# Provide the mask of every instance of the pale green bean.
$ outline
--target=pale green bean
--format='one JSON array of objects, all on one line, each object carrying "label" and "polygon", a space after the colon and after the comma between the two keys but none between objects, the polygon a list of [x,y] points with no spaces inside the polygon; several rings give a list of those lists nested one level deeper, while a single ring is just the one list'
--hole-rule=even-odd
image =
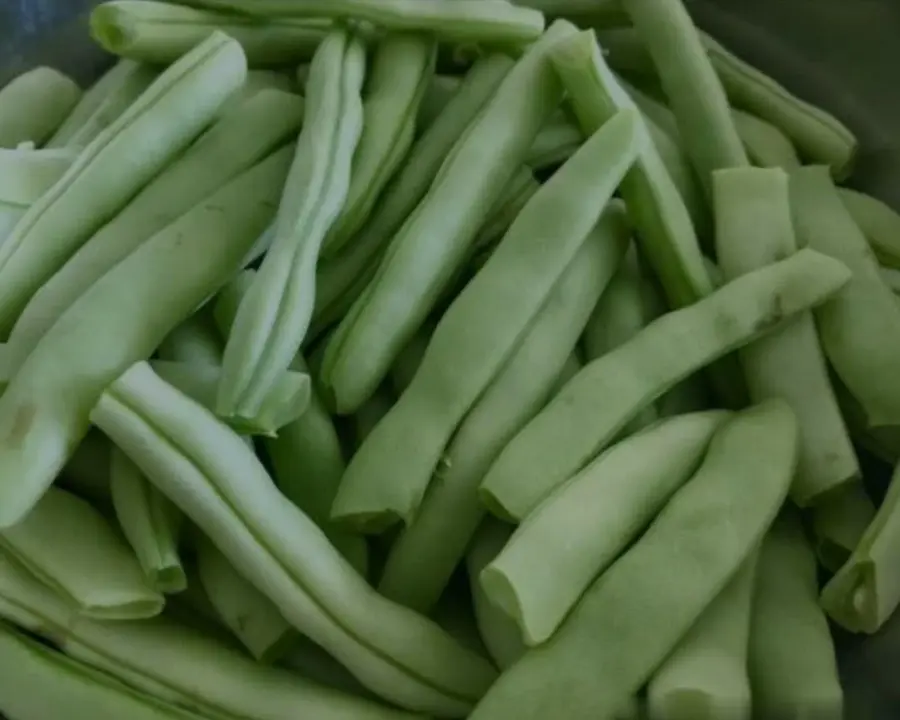
[{"label": "pale green bean", "polygon": [[884,202],[869,195],[846,188],[839,188],[838,192],[843,203],[855,222],[863,232],[880,262],[889,268],[900,269],[900,214]]},{"label": "pale green bean", "polygon": [[[801,506],[811,505],[820,496],[860,477],[859,464],[829,378],[828,367],[811,313],[803,313],[778,330],[742,348],[739,353],[751,399],[757,402],[772,397],[782,398],[790,404],[798,418],[800,427],[800,447],[797,476],[791,490],[791,498]],[[716,171],[713,175],[713,200],[716,222],[716,256],[726,282],[796,253],[797,243],[792,222],[788,177],[781,169],[744,168]],[[825,250],[817,241],[812,247]]]},{"label": "pale green bean", "polygon": [[126,58],[158,65],[169,65],[216,30],[223,31],[240,43],[251,67],[279,66],[297,63],[310,58],[330,27],[327,22],[283,19],[261,22],[239,15],[199,10],[150,0],[115,0],[98,5],[93,11],[90,20],[92,37],[108,52]]},{"label": "pale green bean", "polygon": [[315,297],[315,269],[321,245],[345,202],[349,188],[351,164],[364,121],[361,93],[366,63],[365,48],[360,39],[349,32],[336,29],[321,44],[313,60],[304,125],[279,209],[274,239],[251,286],[242,301],[226,344],[217,407],[222,416],[252,416],[280,373],[287,368],[301,346],[311,320]]},{"label": "pale green bean", "polygon": [[[665,420],[613,446],[541,503],[524,520],[506,546],[480,576],[481,585],[490,599],[516,621],[528,646],[539,645],[550,638],[596,577],[600,576],[651,521],[681,485],[688,481],[700,464],[712,437],[729,417],[728,412],[714,411]],[[540,570],[553,567],[553,583],[544,582]]]},{"label": "pale green bean", "polygon": [[375,699],[373,695],[345,668],[322,648],[307,638],[297,634],[295,638],[295,645],[284,658],[282,665],[297,673],[303,677],[325,686],[350,694]]},{"label": "pale green bean", "polygon": [[322,381],[334,398],[333,406],[341,413],[351,413],[379,385],[399,351],[431,311],[444,290],[456,276],[477,233],[509,179],[521,165],[529,145],[562,98],[562,90],[549,63],[549,50],[558,40],[576,31],[569,23],[557,22],[531,47],[501,83],[489,101],[447,157],[426,196],[396,234],[372,282],[343,321],[336,340],[331,341],[326,352]]},{"label": "pale green bean", "polygon": [[666,506],[647,531],[607,572],[597,579],[553,638],[543,645],[532,649],[495,683],[470,716],[470,720],[490,720],[513,717],[522,720],[544,720],[549,717],[588,717],[598,720],[611,720],[641,687],[756,547],[786,498],[796,458],[796,420],[786,403],[770,401],[738,414],[718,431],[699,470]]},{"label": "pale green bean", "polygon": [[788,137],[776,126],[750,113],[739,110],[732,109],[732,118],[742,142],[753,165],[761,167],[777,167],[788,169],[799,167],[801,163],[796,150]]},{"label": "pale green bean", "polygon": [[866,530],[875,518],[876,508],[861,481],[856,481],[821,499],[813,509],[813,519],[812,526],[816,541],[816,553],[821,565],[831,572],[836,573],[848,560],[860,542]]},{"label": "pale green bean", "polygon": [[369,530],[380,530],[398,520],[408,525],[415,514],[443,452],[455,429],[507,361],[563,272],[600,218],[601,212],[639,151],[636,111],[623,111],[598,130],[560,170],[535,194],[480,272],[470,281],[441,318],[413,382],[351,460],[332,509],[332,515]]},{"label": "pale green bean", "polygon": [[82,91],[73,80],[54,69],[47,67],[38,67],[15,78],[0,90],[0,148],[14,148],[24,142],[30,141],[38,145],[50,137],[80,100]]},{"label": "pale green bean", "polygon": [[168,387],[146,364],[137,364],[101,397],[90,418],[121,446],[153,481],[201,528],[242,575],[274,601],[286,620],[335,656],[369,688],[395,703],[435,714],[453,716],[465,714],[494,678],[487,662],[462,648],[427,620],[378,596],[343,558],[314,523],[281,495],[257,458],[238,437],[205,409]]},{"label": "pale green bean", "polygon": [[41,339],[13,377],[0,399],[0,498],[0,527],[8,527],[23,517],[52,482],[89,428],[88,414],[105,387],[134,362],[151,354],[169,331],[239,270],[239,263],[260,232],[271,219],[273,202],[283,184],[291,152],[288,147],[237,177],[138,248],[82,295]]},{"label": "pale green bean", "polygon": [[427,611],[437,602],[485,514],[476,491],[487,469],[509,439],[541,408],[556,386],[592,308],[622,258],[628,238],[623,212],[614,205],[585,241],[529,325],[523,338],[454,434],[412,524],[405,528],[392,544],[378,588],[384,595],[415,609]]},{"label": "pale green bean", "polygon": [[40,199],[69,169],[76,157],[76,152],[62,149],[36,150],[6,149],[0,148],[0,201],[26,208]]},{"label": "pale green bean", "polygon": [[842,203],[825,166],[810,166],[790,173],[790,186],[792,219],[799,243],[844,262],[853,272],[853,279],[835,299],[816,310],[817,327],[822,346],[834,370],[864,410],[868,426],[900,425],[900,376],[894,371],[900,364],[900,304],[882,278],[877,261],[865,238]]},{"label": "pale green bean", "polygon": [[0,248],[0,333],[7,335],[29,299],[99,227],[121,208],[207,125],[218,107],[244,80],[246,66],[241,48],[226,36],[216,33],[172,66],[121,116],[88,145],[69,170],[51,190],[32,206]]},{"label": "pale green bean", "polygon": [[494,246],[506,233],[514,221],[540,187],[540,183],[535,179],[530,169],[524,167],[513,176],[509,182],[503,194],[496,202],[493,210],[479,232],[473,244],[472,249],[476,254]]},{"label": "pale green bean", "polygon": [[480,489],[491,510],[505,516],[521,519],[555,487],[569,478],[601,451],[637,412],[685,377],[719,357],[775,329],[787,318],[826,301],[848,283],[850,272],[842,263],[808,249],[784,260],[734,280],[692,306],[662,316],[626,344],[587,365],[512,441],[493,465]]}]

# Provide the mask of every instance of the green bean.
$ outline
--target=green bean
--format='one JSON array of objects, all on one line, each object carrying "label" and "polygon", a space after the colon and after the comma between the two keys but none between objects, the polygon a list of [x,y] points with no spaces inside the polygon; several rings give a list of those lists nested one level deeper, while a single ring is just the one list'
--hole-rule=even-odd
[{"label": "green bean", "polygon": [[504,0],[482,0],[460,3],[455,0],[191,0],[191,4],[217,9],[231,10],[256,16],[275,17],[304,17],[329,18],[338,21],[366,21],[389,30],[429,32],[443,39],[501,45],[507,44],[524,45],[538,38],[544,29],[544,19],[542,13],[526,8],[518,7]]},{"label": "green bean", "polygon": [[87,502],[66,491],[53,488],[42,498],[22,521],[0,534],[0,547],[4,555],[36,579],[62,596],[75,608],[78,614],[99,619],[120,620],[148,618],[158,615],[163,609],[164,597],[148,585],[130,549],[104,517]]},{"label": "green bean", "polygon": [[297,635],[270,600],[239,574],[228,561],[206,537],[199,537],[195,546],[198,575],[208,598],[223,622],[258,662],[271,663],[283,656],[291,647]]},{"label": "green bean", "polygon": [[178,548],[181,533],[182,515],[158,490],[152,486],[140,470],[117,448],[112,448],[110,460],[110,487],[113,506],[122,532],[130,545],[150,586],[159,592],[171,594],[181,592],[187,587],[187,581]]},{"label": "green bean", "polygon": [[476,490],[485,473],[506,442],[542,407],[558,382],[592,308],[621,259],[627,243],[627,227],[621,210],[614,205],[590,234],[556,284],[509,358],[463,421],[450,442],[414,520],[394,541],[378,587],[381,593],[416,610],[427,611],[437,602],[485,514]]},{"label": "green bean", "polygon": [[520,166],[537,132],[559,103],[563,93],[549,63],[549,47],[575,30],[570,24],[558,22],[531,47],[500,84],[495,93],[447,157],[426,196],[398,231],[372,282],[342,323],[345,327],[338,332],[338,341],[329,342],[322,380],[332,394],[338,413],[349,413],[359,406],[382,380],[399,351],[431,311],[439,296],[463,265],[467,251],[507,181]]},{"label": "green bean", "polygon": [[435,74],[426,88],[419,106],[417,120],[417,133],[420,134],[431,126],[433,122],[439,118],[450,102],[458,93],[465,79],[455,75]]},{"label": "green bean", "polygon": [[21,573],[0,555],[0,614],[17,625],[51,640],[68,656],[85,663],[118,681],[117,686],[149,693],[163,701],[216,720],[250,719],[293,720],[299,715],[330,720],[412,720],[416,716],[326,689],[288,672],[261,665],[230,647],[163,617],[137,622],[104,622],[86,619],[71,623],[71,608],[49,590]]},{"label": "green bean", "polygon": [[788,508],[763,541],[757,572],[757,583],[751,627],[748,663],[753,695],[754,711],[761,717],[784,718],[822,718],[826,720],[839,720],[843,717],[842,694],[835,658],[835,651],[827,621],[817,601],[818,586],[815,557],[804,535],[799,519]]},{"label": "green bean", "polygon": [[539,189],[540,185],[529,168],[522,167],[508,183],[503,194],[496,202],[493,210],[479,232],[472,246],[476,253],[492,247],[504,236],[516,218]]},{"label": "green bean", "polygon": [[517,626],[511,618],[491,603],[478,580],[483,569],[493,560],[506,544],[513,533],[514,528],[490,517],[486,517],[474,537],[466,555],[466,565],[470,582],[476,621],[483,640],[496,665],[504,672],[526,653],[527,648],[522,640]]},{"label": "green bean", "polygon": [[628,24],[628,18],[622,9],[620,0],[517,0],[517,4],[538,10],[551,17],[567,17],[576,19],[583,22],[588,20],[592,26],[614,26],[622,24]]},{"label": "green bean", "polygon": [[482,498],[493,512],[518,519],[524,518],[550,491],[573,475],[602,450],[640,410],[685,377],[719,357],[779,327],[783,320],[829,299],[849,281],[850,271],[841,263],[811,250],[803,250],[787,259],[734,280],[696,304],[660,317],[627,343],[588,365],[517,435],[496,460],[481,486]]},{"label": "green bean", "polygon": [[755,553],[745,562],[726,586],[704,611],[650,680],[648,687],[648,714],[655,720],[695,720],[721,718],[750,720],[751,714],[751,691],[747,668],[747,657],[756,561]]},{"label": "green bean", "polygon": [[[367,573],[368,559],[365,540],[361,537],[340,531],[330,520],[331,507],[340,481],[346,468],[340,441],[331,418],[314,389],[311,394],[309,407],[299,418],[281,428],[276,437],[264,438],[265,447],[277,486],[286,497],[299,508],[323,530],[334,545],[364,577]],[[254,271],[248,270],[237,276],[218,296],[214,308],[214,315],[221,332],[227,336],[233,322],[241,299],[252,283]],[[294,360],[293,367],[299,371],[309,371],[299,354]]]},{"label": "green bean", "polygon": [[436,56],[436,44],[430,36],[398,33],[388,35],[377,45],[366,87],[363,105],[364,126],[353,159],[350,184],[344,206],[325,238],[322,249],[323,255],[332,256],[346,245],[366,223],[380,194],[406,156],[413,142],[418,108],[433,75]]},{"label": "green bean", "polygon": [[832,573],[836,573],[848,560],[862,538],[866,529],[875,518],[876,508],[866,491],[861,481],[856,481],[821,499],[813,509],[813,526],[816,542],[816,551],[820,564]]},{"label": "green bean", "polygon": [[[751,398],[757,402],[770,397],[780,397],[788,402],[798,417],[800,428],[800,447],[797,476],[791,490],[792,499],[801,506],[809,506],[821,495],[860,477],[859,464],[828,375],[828,368],[811,313],[804,313],[780,329],[741,349],[740,356]],[[713,193],[716,222],[716,254],[725,279],[730,280],[792,255],[798,249],[792,219],[787,175],[780,169],[746,168],[716,171],[713,175]],[[825,249],[821,244],[812,243],[816,249]]]},{"label": "green bean", "polygon": [[769,401],[736,415],[715,434],[700,470],[676,494],[645,533],[606,573],[596,580],[551,640],[531,650],[495,683],[470,716],[470,720],[516,717],[525,720],[553,717],[589,717],[599,720],[612,718],[652,674],[755,548],[786,498],[796,459],[796,421],[788,405],[778,401]]},{"label": "green bean", "polygon": [[10,341],[17,363],[26,356],[62,313],[96,281],[160,230],[284,144],[302,122],[302,103],[298,97],[278,90],[263,90],[234,109],[208,130],[172,164],[156,177],[114,218],[82,245],[62,268],[33,295],[19,317],[10,335]]},{"label": "green bean", "polygon": [[[514,63],[506,55],[492,54],[476,62],[444,110],[413,145],[404,164],[383,193],[369,221],[350,245],[340,255],[322,260],[317,268],[315,314],[316,319],[331,313],[335,319],[340,319],[346,310],[334,314],[334,307],[346,303],[346,298],[355,299],[361,289],[358,279],[374,273],[377,257],[424,196],[450,150],[495,91]],[[362,285],[368,285],[368,277]]]},{"label": "green bean", "polygon": [[0,148],[14,148],[27,140],[40,145],[53,133],[79,101],[82,92],[78,85],[68,77],[50,67],[38,67],[15,78],[0,90]]},{"label": "green bean", "polygon": [[839,296],[816,311],[817,326],[823,349],[837,374],[863,408],[869,426],[900,425],[900,380],[894,370],[900,362],[900,306],[881,276],[877,262],[863,235],[842,203],[827,171],[823,166],[810,166],[790,173],[791,206],[794,226],[800,243],[844,262],[853,272],[853,279]]},{"label": "green bean", "polygon": [[[534,647],[549,639],[597,576],[607,568],[697,469],[714,434],[728,417],[726,412],[714,411],[679,417],[664,421],[613,446],[534,509],[524,520],[506,546],[481,574],[480,581],[489,598],[517,622],[527,645]],[[554,583],[540,583],[534,568],[553,566]]]},{"label": "green bean", "polygon": [[344,30],[335,30],[322,42],[313,60],[304,125],[278,213],[275,236],[252,285],[242,301],[226,344],[218,403],[220,416],[252,416],[279,373],[286,369],[297,352],[306,333],[312,315],[315,293],[315,267],[326,233],[337,218],[346,199],[350,182],[351,160],[362,130],[363,112],[360,94],[366,63],[365,48],[359,38]]},{"label": "green bean", "polygon": [[108,52],[126,58],[158,65],[169,65],[216,30],[223,31],[240,43],[251,66],[258,67],[294,64],[310,58],[329,29],[328,23],[281,20],[262,23],[239,15],[205,11],[148,0],[115,0],[97,5],[90,16],[91,36]]},{"label": "green bean", "polygon": [[25,636],[5,624],[0,626],[0,664],[4,669],[0,682],[0,712],[20,720],[40,720],[51,717],[90,718],[97,720],[118,720],[126,717],[130,720],[200,720],[200,716],[160,701],[147,694],[134,692],[99,672]]},{"label": "green bean", "polygon": [[428,322],[415,334],[399,353],[389,374],[390,385],[393,391],[398,397],[402,395],[410,385],[419,369],[426,352],[435,328],[433,324]]},{"label": "green bean", "polygon": [[51,483],[88,429],[88,415],[103,389],[134,362],[151,354],[169,331],[236,272],[245,253],[271,217],[273,201],[282,186],[291,152],[287,147],[236,178],[138,248],[92,286],[53,325],[18,369],[0,400],[0,499],[0,527],[8,527],[23,517]]},{"label": "green bean", "polygon": [[[635,113],[626,111],[611,119],[535,194],[483,268],[465,288],[440,320],[413,382],[349,463],[331,515],[370,530],[380,530],[398,520],[408,525],[415,514],[444,449],[461,420],[500,371],[594,225],[639,150]],[[415,438],[414,446],[408,447],[410,438]]]},{"label": "green bean", "polygon": [[539,131],[525,159],[526,165],[535,170],[551,167],[560,164],[569,158],[584,142],[585,138],[580,129],[576,126],[562,113],[558,113]]},{"label": "green bean", "polygon": [[297,635],[294,646],[285,657],[282,664],[303,677],[324,686],[350,694],[375,699],[373,695],[360,684],[353,675],[336,660],[319,646],[307,638]]},{"label": "green bean", "polygon": [[840,625],[853,632],[874,633],[885,623],[900,603],[900,577],[895,569],[898,563],[897,556],[898,511],[897,506],[900,495],[900,474],[895,470],[886,497],[848,560],[826,585],[822,592],[821,603],[831,618]]},{"label": "green bean", "polygon": [[796,150],[790,140],[778,127],[750,113],[732,108],[732,117],[739,136],[753,165],[761,167],[778,167],[788,169],[799,167],[801,163]]},{"label": "green bean", "polygon": [[170,68],[120,117],[85,148],[71,168],[50,191],[31,207],[0,248],[0,332],[6,335],[29,299],[101,225],[126,204],[132,195],[151,179],[207,125],[216,107],[244,80],[245,66],[242,52],[237,44],[222,34],[215,34]]},{"label": "green bean", "polygon": [[314,523],[282,496],[252,451],[230,429],[215,420],[214,416],[161,381],[146,364],[137,364],[101,397],[90,418],[125,450],[154,483],[200,527],[242,575],[273,601],[287,621],[335,656],[368,688],[397,704],[435,714],[453,716],[464,714],[493,680],[493,671],[482,658],[462,648],[426,619],[379,597],[343,558]]},{"label": "green bean", "polygon": [[354,446],[357,450],[373,430],[389,411],[395,401],[394,396],[388,387],[382,385],[376,391],[359,409],[353,417],[353,432]]},{"label": "green bean", "polygon": [[725,91],[705,51],[699,34],[681,0],[623,0],[623,7],[633,22],[638,36],[644,40],[675,116],[686,151],[707,190],[711,187],[711,173],[716,169],[745,166],[749,163],[731,115]]},{"label": "green bean", "polygon": [[893,269],[900,269],[900,215],[891,207],[877,198],[846,188],[839,188],[838,193],[847,210],[866,237],[879,261],[884,265]]},{"label": "green bean", "polygon": [[167,361],[216,366],[220,365],[224,344],[215,324],[215,319],[208,304],[174,328],[164,339],[157,350],[159,357]]},{"label": "green bean", "polygon": [[65,173],[69,169],[76,157],[76,153],[68,150],[38,150],[4,149],[0,148],[0,202],[26,207],[38,201]]},{"label": "green bean", "polygon": [[[259,93],[266,90],[276,90],[294,95],[299,103],[299,109],[302,117],[304,108],[302,96],[296,95],[298,89],[289,74],[272,70],[249,70],[244,84],[228,98],[221,106],[216,116],[217,121],[231,113],[244,103]],[[295,126],[292,140],[296,135],[297,128]],[[266,126],[262,126],[259,130],[263,130]]]}]

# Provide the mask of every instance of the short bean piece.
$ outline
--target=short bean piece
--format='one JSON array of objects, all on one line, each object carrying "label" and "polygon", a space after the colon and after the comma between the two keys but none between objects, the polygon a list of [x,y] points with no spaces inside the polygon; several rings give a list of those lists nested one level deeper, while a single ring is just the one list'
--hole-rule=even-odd
[{"label": "short bean piece", "polygon": [[826,301],[847,284],[851,273],[841,262],[806,249],[785,260],[740,277],[693,305],[660,317],[625,345],[586,365],[508,445],[489,471],[481,487],[483,500],[502,517],[524,518],[551,490],[577,472],[607,445],[636,413],[682,379],[711,362],[774,329],[791,316]]},{"label": "short bean piece", "polygon": [[58,71],[48,67],[38,67],[15,78],[0,90],[0,148],[15,148],[22,143],[30,141],[40,146],[55,131],[78,102],[82,94],[80,87],[72,80]]}]

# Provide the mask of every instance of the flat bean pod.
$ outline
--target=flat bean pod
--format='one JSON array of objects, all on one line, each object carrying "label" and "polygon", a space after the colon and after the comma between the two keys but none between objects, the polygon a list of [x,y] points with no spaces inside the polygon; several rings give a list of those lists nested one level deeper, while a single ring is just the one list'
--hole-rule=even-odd
[{"label": "flat bean pod", "polygon": [[788,406],[778,401],[769,401],[736,415],[717,432],[701,467],[664,508],[644,535],[610,569],[595,581],[550,641],[531,650],[498,679],[470,716],[470,720],[516,717],[525,720],[536,720],[551,717],[590,717],[599,720],[611,720],[657,668],[756,547],[784,501],[792,477],[796,455],[796,421]]},{"label": "flat bean pod", "polygon": [[561,38],[574,32],[574,26],[558,21],[526,53],[504,79],[486,105],[448,155],[427,194],[396,234],[370,285],[345,318],[336,340],[329,342],[321,379],[334,397],[334,405],[340,413],[350,413],[360,405],[386,375],[396,355],[427,316],[442,293],[459,270],[476,235],[506,183],[521,164],[537,132],[558,105],[563,93],[549,62],[549,48]]},{"label": "flat bean pod", "polygon": [[816,554],[821,565],[831,572],[836,573],[847,562],[876,516],[876,508],[861,480],[849,484],[819,501],[814,508],[812,526],[816,541]]},{"label": "flat bean pod", "polygon": [[434,606],[452,576],[485,513],[476,490],[489,466],[508,440],[542,407],[555,388],[593,306],[620,261],[628,240],[626,223],[620,208],[610,208],[585,241],[530,324],[521,341],[454,434],[413,522],[401,531],[390,549],[378,587],[381,593],[405,605],[424,612]]},{"label": "flat bean pod", "polygon": [[38,67],[15,78],[0,90],[0,148],[14,148],[27,141],[41,144],[53,133],[79,101],[82,91],[74,81],[56,70],[48,67]]},{"label": "flat bean pod", "polygon": [[[801,506],[809,506],[820,496],[860,477],[859,463],[830,381],[828,367],[811,313],[804,313],[782,328],[742,348],[740,357],[751,398],[757,402],[774,396],[787,400],[798,417],[800,429],[800,447],[797,476],[791,491],[792,499]],[[716,171],[713,176],[713,193],[716,224],[716,255],[725,279],[730,280],[796,253],[797,243],[792,222],[787,175],[780,169],[745,168]]]},{"label": "flat bean pod", "polygon": [[92,36],[106,51],[118,56],[157,65],[169,65],[217,29],[224,32],[239,42],[251,67],[279,66],[308,60],[329,30],[329,24],[318,21],[297,21],[285,19],[262,22],[238,15],[206,11],[149,0],[115,0],[97,5],[90,17]]},{"label": "flat bean pod", "polygon": [[751,690],[747,667],[747,657],[757,555],[753,554],[706,609],[655,673],[648,685],[648,715],[655,720],[716,719],[751,720]]},{"label": "flat bean pod", "polygon": [[831,634],[817,597],[818,584],[815,558],[798,517],[788,509],[777,520],[762,544],[757,571],[757,583],[752,616],[748,661],[755,712],[764,717],[813,717],[825,720],[840,720],[843,716],[843,697]]},{"label": "flat bean pod", "polygon": [[4,480],[0,486],[0,527],[9,527],[23,517],[49,486],[88,429],[88,414],[106,386],[137,360],[150,356],[166,334],[233,275],[250,246],[271,218],[275,199],[283,184],[291,152],[288,147],[237,177],[138,248],[82,295],[38,342],[0,397],[0,466]]},{"label": "flat bean pod", "polygon": [[72,624],[72,609],[48,589],[22,573],[0,555],[0,615],[14,623],[52,641],[68,656],[120,681],[117,685],[142,692],[214,720],[251,719],[295,720],[298,713],[325,720],[411,720],[417,716],[322,687],[289,672],[260,665],[233,648],[164,617],[138,622],[103,622],[84,618]]},{"label": "flat bean pod", "polygon": [[66,491],[54,488],[45,495],[22,521],[0,534],[0,548],[4,554],[42,583],[60,594],[82,615],[99,619],[118,620],[132,620],[152,617],[162,612],[164,601],[163,596],[147,583],[138,564],[128,546],[102,515],[87,502]]},{"label": "flat bean pod", "polygon": [[102,397],[92,413],[92,421],[114,439],[155,483],[203,530],[237,570],[276,604],[285,619],[348,667],[362,683],[381,696],[407,707],[445,716],[463,716],[492,681],[494,673],[487,662],[457,644],[430,621],[377,595],[331,544],[319,528],[291,503],[286,503],[254,453],[230,429],[218,422],[212,414],[166,385],[144,364],[137,364]]},{"label": "flat bean pod", "polygon": [[157,176],[109,222],[93,235],[30,299],[17,320],[10,335],[10,344],[17,365],[64,311],[95,282],[148,239],[184,213],[286,143],[301,125],[303,114],[303,102],[298,96],[277,90],[262,90],[229,112],[210,128],[177,159]]},{"label": "flat bean pod", "polygon": [[57,184],[37,202],[32,205],[0,248],[0,332],[6,335],[30,298],[100,226],[127,203],[131,196],[151,179],[208,124],[219,105],[243,82],[246,70],[245,60],[239,46],[222,34],[215,34],[167,70],[123,115],[91,142]]},{"label": "flat bean pod", "polygon": [[481,42],[498,45],[524,45],[538,38],[544,29],[544,17],[539,11],[517,6],[504,0],[467,0],[461,3],[455,0],[193,0],[191,4],[217,9],[231,10],[252,15],[271,17],[315,17],[342,20],[366,21],[389,30],[422,31],[433,33],[444,39],[476,43]]},{"label": "flat bean pod", "polygon": [[876,198],[848,188],[839,188],[838,192],[845,207],[866,237],[880,263],[892,269],[900,269],[900,215],[887,204]]},{"label": "flat bean pod", "polygon": [[342,481],[331,515],[372,530],[380,530],[398,520],[408,525],[415,514],[443,452],[455,429],[503,366],[550,294],[554,286],[585,240],[639,150],[636,112],[623,111],[597,132],[533,196],[481,271],[469,282],[442,317],[433,335],[420,367],[409,388],[352,459]]},{"label": "flat bean pod", "polygon": [[842,263],[810,250],[802,250],[794,256],[734,280],[692,306],[662,316],[627,343],[587,365],[505,448],[487,475],[481,487],[482,496],[492,511],[511,518],[523,519],[554,487],[571,477],[604,448],[636,413],[678,382],[719,357],[773,330],[788,318],[827,300],[847,284],[851,273]]},{"label": "flat bean pod", "polygon": [[123,534],[132,548],[150,587],[162,593],[181,593],[187,587],[187,579],[179,551],[179,543],[183,518],[179,510],[149,482],[142,472],[117,448],[112,448],[109,473],[112,503]]},{"label": "flat bean pod", "polygon": [[[700,465],[712,436],[730,416],[726,411],[713,411],[667,419],[613,446],[562,487],[557,489],[528,515],[502,551],[481,574],[480,583],[491,600],[517,622],[527,645],[536,646],[549,639],[591,584],[639,534]],[[540,573],[540,568],[553,567],[554,582],[548,584]]]},{"label": "flat bean pod", "polygon": [[307,94],[306,115],[278,213],[274,239],[247,294],[243,298],[226,344],[217,409],[222,416],[252,416],[280,373],[288,367],[304,339],[312,316],[315,294],[315,268],[322,244],[347,198],[353,154],[362,131],[363,117],[361,91],[366,65],[365,48],[360,39],[347,31],[335,30],[321,44],[314,59]]},{"label": "flat bean pod", "polygon": [[366,85],[363,106],[363,128],[354,156],[346,202],[324,241],[322,255],[332,255],[344,247],[366,223],[381,192],[405,158],[413,141],[419,105],[434,73],[437,46],[433,38],[425,34],[396,33],[387,35],[377,46]]},{"label": "flat bean pod", "polygon": [[900,425],[900,379],[894,371],[900,361],[900,305],[880,274],[877,261],[865,238],[842,203],[825,166],[810,166],[790,173],[791,214],[799,243],[843,261],[853,272],[853,279],[839,295],[816,311],[817,326],[822,346],[837,374],[862,407],[869,426]]}]

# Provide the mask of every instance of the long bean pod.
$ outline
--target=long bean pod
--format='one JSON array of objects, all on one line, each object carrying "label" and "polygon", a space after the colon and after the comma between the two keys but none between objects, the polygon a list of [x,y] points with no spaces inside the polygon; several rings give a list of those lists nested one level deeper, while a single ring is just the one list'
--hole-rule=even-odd
[{"label": "long bean pod", "polygon": [[[860,477],[859,463],[830,381],[827,364],[811,313],[804,313],[782,328],[740,349],[740,357],[751,398],[756,402],[775,396],[787,400],[797,416],[800,426],[800,448],[797,477],[791,491],[792,499],[801,506],[811,505],[819,496]],[[730,280],[796,253],[797,243],[792,222],[787,175],[780,169],[745,168],[716,171],[713,177],[713,193],[716,223],[716,255],[725,279]]]},{"label": "long bean pod", "polygon": [[0,148],[0,202],[27,207],[37,201],[62,177],[72,164],[76,156],[73,151],[56,149],[42,150],[10,149]]},{"label": "long bean pod", "polygon": [[493,685],[469,719],[486,720],[511,717],[533,720],[555,717],[587,717],[610,720],[642,686],[758,544],[784,501],[793,473],[796,456],[796,420],[786,403],[769,401],[736,415],[716,433],[700,470],[676,494],[637,543],[592,585],[551,640],[529,651]]},{"label": "long bean pod", "polygon": [[31,207],[0,248],[0,333],[7,334],[29,299],[101,225],[126,204],[132,195],[150,180],[208,124],[217,108],[243,81],[247,69],[240,46],[222,34],[215,34],[171,67],[120,117],[88,145],[68,171],[50,191]]},{"label": "long bean pod", "polygon": [[53,133],[79,101],[82,91],[74,81],[56,70],[48,67],[38,67],[15,78],[0,90],[0,148],[14,148],[24,142],[42,143]]},{"label": "long bean pod", "polygon": [[[284,181],[291,152],[288,147],[237,177],[152,238],[117,265],[80,297],[41,339],[13,377],[0,399],[0,498],[0,527],[8,527],[23,517],[51,483],[88,429],[88,414],[104,389],[135,361],[150,356],[168,332],[238,271],[244,255],[272,216],[274,202]],[[91,343],[84,343],[85,334],[93,339]]]},{"label": "long bean pod", "polygon": [[[697,469],[714,434],[729,417],[728,412],[712,411],[665,420],[615,445],[546,499],[526,517],[506,546],[482,573],[480,580],[490,599],[516,621],[527,644],[535,646],[549,639],[594,580],[607,568]],[[554,583],[543,582],[538,568],[553,566]]]},{"label": "long bean pod", "polygon": [[144,364],[138,364],[99,400],[91,419],[124,449],[156,485],[201,528],[238,571],[273,601],[287,621],[347,666],[362,683],[381,696],[406,707],[444,716],[464,715],[494,678],[488,662],[461,647],[426,619],[377,595],[331,544],[319,528],[291,503],[285,502],[256,456],[238,437],[207,411],[165,384]]},{"label": "long bean pod", "polygon": [[624,111],[602,128],[533,196],[483,268],[453,302],[436,327],[420,367],[412,383],[352,459],[343,478],[331,515],[372,530],[380,530],[398,520],[408,525],[416,513],[442,453],[457,426],[514,351],[563,272],[598,221],[602,211],[637,154],[636,113]]},{"label": "long bean pod", "polygon": [[755,166],[764,167],[777,167],[788,169],[799,167],[801,163],[796,150],[788,137],[776,126],[748,112],[732,109],[732,119],[750,160]]},{"label": "long bean pod", "polygon": [[692,306],[662,316],[627,343],[585,366],[501,453],[484,480],[480,492],[493,512],[521,520],[555,487],[569,478],[591,460],[622,428],[640,410],[678,382],[715,359],[773,330],[791,316],[824,302],[847,284],[851,273],[842,263],[810,250],[802,250],[794,256],[734,280]]},{"label": "long bean pod", "polygon": [[218,402],[219,413],[224,416],[252,416],[279,373],[286,369],[298,351],[312,316],[315,294],[315,269],[321,245],[347,198],[353,154],[362,131],[363,115],[361,92],[366,61],[364,45],[359,38],[344,30],[335,30],[322,42],[314,58],[307,93],[305,120],[277,216],[275,236],[252,285],[242,301],[226,344]]},{"label": "long bean pod", "polygon": [[322,380],[332,394],[338,413],[349,413],[356,409],[384,378],[397,354],[427,316],[464,261],[469,247],[507,181],[520,166],[537,132],[559,103],[563,93],[549,62],[549,49],[560,39],[576,31],[569,23],[557,22],[532,46],[499,85],[496,92],[447,157],[425,197],[399,230],[367,289],[343,321],[336,338],[328,342]]},{"label": "long bean pod", "polygon": [[585,241],[530,324],[521,341],[455,433],[412,523],[394,540],[378,586],[381,593],[411,608],[426,612],[436,603],[485,515],[476,490],[488,468],[507,441],[542,407],[554,388],[593,306],[619,263],[627,243],[627,228],[620,208],[611,208]]},{"label": "long bean pod", "polygon": [[838,192],[844,205],[866,237],[880,263],[892,269],[900,269],[900,214],[884,202],[872,196],[847,188],[839,188]]}]

